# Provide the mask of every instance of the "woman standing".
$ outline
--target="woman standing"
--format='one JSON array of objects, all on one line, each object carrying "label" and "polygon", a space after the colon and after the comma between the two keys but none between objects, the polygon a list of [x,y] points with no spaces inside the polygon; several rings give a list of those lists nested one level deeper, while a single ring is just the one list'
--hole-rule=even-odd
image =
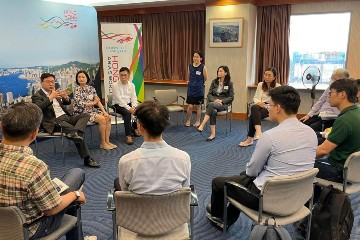
[{"label": "woman standing", "polygon": [[220,111],[225,111],[228,107],[229,104],[233,102],[234,97],[234,93],[233,84],[231,80],[229,69],[227,66],[220,66],[217,71],[217,78],[212,81],[207,97],[208,99],[208,104],[206,108],[206,112],[203,121],[197,130],[200,132],[202,132],[205,125],[210,119],[210,127],[211,133],[207,140],[208,141],[212,141],[215,137],[215,131],[217,112]]},{"label": "woman standing", "polygon": [[[116,148],[117,146],[111,143],[109,139],[110,135],[111,127],[111,119],[109,115],[104,108],[98,96],[94,87],[87,85],[89,83],[90,79],[89,75],[84,71],[79,71],[76,75],[76,80],[77,86],[74,91],[74,114],[87,113],[90,115],[90,122],[94,122],[99,124],[99,131],[101,143],[99,147],[106,150],[110,150]],[[100,109],[94,108],[96,104]]]},{"label": "woman standing", "polygon": [[276,83],[276,79],[277,71],[275,67],[270,67],[265,70],[263,82],[259,83],[253,99],[254,105],[251,106],[251,113],[249,119],[249,129],[247,139],[239,144],[239,146],[244,147],[252,145],[254,140],[258,140],[262,133],[261,126],[261,120],[269,116],[269,113],[266,107],[269,99],[268,93],[270,89],[280,86],[282,86],[278,83]]},{"label": "woman standing", "polygon": [[202,62],[203,58],[203,55],[201,51],[195,51],[193,55],[193,63],[189,65],[189,70],[188,68],[189,76],[187,98],[186,103],[188,104],[187,113],[188,117],[185,126],[187,127],[191,127],[191,120],[193,107],[196,106],[196,110],[197,114],[196,116],[196,120],[193,126],[195,127],[199,127],[201,118],[201,105],[204,99],[204,83],[207,79],[207,70],[205,66]]}]

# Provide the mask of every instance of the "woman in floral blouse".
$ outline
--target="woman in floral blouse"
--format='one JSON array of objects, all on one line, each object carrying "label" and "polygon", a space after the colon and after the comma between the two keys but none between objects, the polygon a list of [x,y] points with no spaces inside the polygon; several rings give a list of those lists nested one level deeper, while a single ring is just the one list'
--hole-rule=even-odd
[{"label": "woman in floral blouse", "polygon": [[[94,122],[99,124],[99,131],[101,143],[100,148],[107,150],[115,149],[117,146],[111,143],[109,139],[111,130],[111,119],[109,115],[104,108],[98,96],[94,87],[87,85],[90,80],[89,75],[84,71],[79,71],[76,75],[76,80],[77,86],[74,91],[74,114],[87,113],[90,115],[90,122]],[[94,108],[97,104],[98,108]]]}]

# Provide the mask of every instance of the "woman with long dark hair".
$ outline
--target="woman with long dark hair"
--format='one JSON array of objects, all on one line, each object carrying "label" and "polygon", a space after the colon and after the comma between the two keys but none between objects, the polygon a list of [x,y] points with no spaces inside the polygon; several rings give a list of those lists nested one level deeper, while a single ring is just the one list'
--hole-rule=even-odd
[{"label": "woman with long dark hair", "polygon": [[251,146],[255,140],[259,140],[258,139],[262,133],[261,126],[261,120],[269,116],[269,111],[268,113],[267,105],[269,98],[268,94],[270,89],[280,86],[282,86],[278,83],[276,83],[277,69],[272,67],[266,69],[264,73],[264,77],[263,81],[259,83],[253,99],[254,103],[251,107],[251,113],[249,119],[249,127],[247,139],[239,144],[239,146],[244,147]]},{"label": "woman with long dark hair", "polygon": [[226,66],[220,66],[217,71],[217,78],[212,81],[207,97],[208,103],[206,108],[206,112],[203,120],[199,127],[198,126],[197,131],[202,132],[207,122],[210,120],[210,127],[211,133],[207,140],[208,141],[212,141],[215,137],[215,132],[217,112],[224,111],[228,108],[228,105],[232,102],[234,98],[234,94],[233,83],[232,84],[229,68]]}]

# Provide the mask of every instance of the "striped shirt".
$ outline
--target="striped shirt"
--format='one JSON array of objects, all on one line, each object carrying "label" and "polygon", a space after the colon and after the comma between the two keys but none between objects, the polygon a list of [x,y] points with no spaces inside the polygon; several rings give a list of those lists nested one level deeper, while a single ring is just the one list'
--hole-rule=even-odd
[{"label": "striped shirt", "polygon": [[[44,211],[50,210],[56,207],[61,203],[61,199],[52,182],[48,166],[42,161],[33,156],[33,152],[32,149],[26,146],[20,146],[6,145],[0,143],[0,206],[18,206],[25,215],[27,224],[37,219],[42,216]],[[29,233],[31,237],[36,231],[40,223],[39,221],[37,224],[34,224],[29,227]]]}]

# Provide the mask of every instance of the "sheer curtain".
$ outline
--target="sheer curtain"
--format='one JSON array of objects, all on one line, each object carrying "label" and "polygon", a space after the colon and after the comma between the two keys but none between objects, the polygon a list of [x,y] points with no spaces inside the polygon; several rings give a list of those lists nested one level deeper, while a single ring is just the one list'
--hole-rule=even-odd
[{"label": "sheer curtain", "polygon": [[258,7],[257,22],[257,37],[256,60],[257,64],[256,71],[256,75],[257,83],[262,81],[264,70],[269,67],[274,67],[278,70],[277,81],[278,82],[283,85],[288,83],[290,63],[289,50],[289,35],[290,25],[291,5],[279,5],[273,6]]},{"label": "sheer curtain", "polygon": [[165,13],[140,14],[136,15],[107,16],[98,18],[99,22],[134,23],[143,23],[143,33],[144,73],[144,79],[158,79],[185,80],[188,66],[192,61],[192,55],[195,50],[200,50],[204,52],[205,48],[205,10],[190,11]]}]

